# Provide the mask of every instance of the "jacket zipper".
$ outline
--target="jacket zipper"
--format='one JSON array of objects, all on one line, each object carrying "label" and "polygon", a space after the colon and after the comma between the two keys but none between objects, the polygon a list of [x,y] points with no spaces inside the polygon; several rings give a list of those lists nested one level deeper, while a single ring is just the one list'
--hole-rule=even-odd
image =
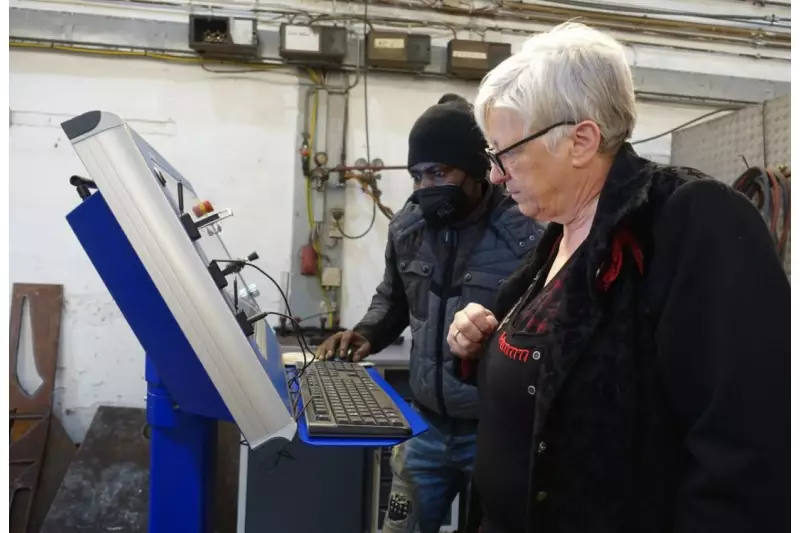
[{"label": "jacket zipper", "polygon": [[451,278],[455,260],[455,252],[456,248],[455,244],[456,236],[448,227],[444,236],[447,252],[445,267],[442,278],[442,282],[439,313],[439,319],[437,333],[436,368],[436,393],[439,409],[442,416],[447,416],[447,410],[445,404],[443,390],[443,365],[444,355],[443,350],[445,331],[447,326],[445,322],[447,314],[447,306],[451,284]]}]

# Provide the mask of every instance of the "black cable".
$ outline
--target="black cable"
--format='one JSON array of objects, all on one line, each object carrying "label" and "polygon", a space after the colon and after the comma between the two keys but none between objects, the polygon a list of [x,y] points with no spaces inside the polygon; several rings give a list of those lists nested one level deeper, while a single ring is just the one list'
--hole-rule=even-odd
[{"label": "black cable", "polygon": [[364,237],[370,232],[373,227],[376,220],[377,210],[377,202],[373,200],[372,205],[372,215],[371,220],[367,228],[361,234],[353,236],[347,234],[340,225],[339,220],[335,220],[334,222],[338,230],[342,235],[345,238],[352,240],[356,240],[360,239]]},{"label": "black cable", "polygon": [[[364,97],[364,109],[365,131],[365,140],[368,164],[371,164],[370,143],[368,105],[368,78],[367,80],[368,67],[365,60],[363,63],[363,75]],[[367,36],[368,12],[369,0],[364,0],[363,36],[365,40]]]},{"label": "black cable", "polygon": [[315,318],[326,317],[327,317],[329,313],[327,312],[320,312],[322,313],[317,313],[304,317],[297,319],[298,323],[302,323]]},{"label": "black cable", "polygon": [[[265,315],[272,315],[283,316],[292,322],[295,335],[298,341],[303,357],[303,367],[297,371],[295,376],[298,380],[310,364],[314,363],[316,359],[316,352],[311,350],[299,324],[294,317],[287,297],[280,285],[277,281],[260,267],[248,261],[231,259],[215,259],[211,262],[236,264],[244,266],[248,266],[256,270],[272,282],[281,295],[288,314],[284,315],[280,313],[270,312],[265,313]],[[309,360],[308,352],[311,352],[311,359]]]},{"label": "black cable", "polygon": [[604,10],[597,12],[602,14],[611,13],[622,13],[640,16],[655,15],[682,17],[704,18],[734,22],[749,22],[754,24],[760,22],[766,23],[762,25],[773,25],[777,22],[791,22],[791,17],[777,19],[774,15],[747,15],[731,13],[725,14],[720,14],[704,12],[693,12],[677,10],[671,10],[652,8],[646,8],[627,6],[619,4],[605,4],[600,8],[596,3],[578,0],[557,0],[552,3],[595,10],[600,9]]},{"label": "black cable", "polygon": [[649,142],[658,139],[676,132],[688,127],[709,117],[722,113],[736,111],[740,108],[723,108],[704,114],[689,121],[657,135],[639,140],[633,141],[629,144],[634,145]]},{"label": "black cable", "polygon": [[[365,141],[367,156],[367,162],[371,165],[371,154],[370,143],[369,122],[368,67],[365,60],[363,63],[363,75],[364,109]],[[347,234],[341,226],[338,220],[335,221],[336,227],[343,237],[352,240],[357,240],[362,238],[368,234],[374,226],[377,215],[377,200],[373,198],[372,213],[371,220],[367,228],[360,234],[353,236]],[[367,39],[368,14],[369,0],[364,0],[363,23],[362,31],[363,35],[363,39]]]},{"label": "black cable", "polygon": [[[281,313],[277,312],[265,312],[264,315],[267,316],[277,316],[289,320],[292,324],[295,329],[295,335],[301,348],[304,348],[310,352],[313,351],[309,345],[307,340],[302,333],[302,328],[300,325],[303,319],[299,320],[286,314]],[[329,313],[321,313],[320,316],[325,316]]]},{"label": "black cable", "polygon": [[[290,321],[294,325],[293,329],[303,355],[303,366],[295,371],[293,376],[287,383],[291,398],[293,385],[298,383],[304,372],[316,359],[316,352],[312,351],[307,342],[298,321],[293,317],[287,296],[277,281],[271,276],[258,266],[248,261],[228,259],[216,259],[211,262],[238,264],[254,268],[272,282],[280,294],[286,306],[288,315],[276,312],[264,312],[265,317],[270,315],[282,317]],[[270,469],[276,468],[282,458],[294,460],[293,455],[286,450],[291,443],[290,441],[275,453],[275,460]],[[292,415],[297,423],[305,412],[306,405],[295,415],[297,404],[300,400],[300,394],[298,390],[291,405]],[[250,447],[249,443],[243,436],[239,445]],[[313,352],[309,362],[307,352]]]},{"label": "black cable", "polygon": [[[295,458],[288,450],[288,446],[292,443],[289,441],[281,448],[275,452],[275,459],[272,465],[263,471],[270,471],[275,469],[278,465],[281,459],[284,458],[291,460],[295,460]],[[239,442],[240,446],[246,446],[249,448],[251,448],[247,439],[242,436],[241,440]],[[262,461],[258,461],[263,463],[263,458]]]}]

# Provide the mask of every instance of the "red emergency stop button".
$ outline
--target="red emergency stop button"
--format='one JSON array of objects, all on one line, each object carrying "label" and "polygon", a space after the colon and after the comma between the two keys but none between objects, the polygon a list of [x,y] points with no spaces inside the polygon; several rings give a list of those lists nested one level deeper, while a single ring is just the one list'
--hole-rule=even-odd
[{"label": "red emergency stop button", "polygon": [[214,211],[212,204],[208,201],[202,201],[196,205],[192,208],[194,215],[199,218],[200,217],[208,214]]}]

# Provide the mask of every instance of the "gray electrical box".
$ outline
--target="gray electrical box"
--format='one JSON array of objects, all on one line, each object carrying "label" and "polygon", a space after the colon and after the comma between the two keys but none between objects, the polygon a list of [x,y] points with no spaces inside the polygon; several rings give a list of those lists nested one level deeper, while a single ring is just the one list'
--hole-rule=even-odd
[{"label": "gray electrical box", "polygon": [[453,39],[449,42],[447,48],[447,72],[451,75],[468,79],[480,79],[511,55],[511,45],[506,43],[495,43],[479,41]]},{"label": "gray electrical box", "polygon": [[366,64],[373,67],[419,71],[424,69],[431,62],[431,39],[429,35],[381,31],[372,31],[368,34],[366,46]]},{"label": "gray electrical box", "polygon": [[288,61],[305,63],[310,65],[331,66],[338,66],[343,63],[347,50],[347,30],[343,27],[283,24],[280,28],[280,42],[279,53],[282,58]]}]

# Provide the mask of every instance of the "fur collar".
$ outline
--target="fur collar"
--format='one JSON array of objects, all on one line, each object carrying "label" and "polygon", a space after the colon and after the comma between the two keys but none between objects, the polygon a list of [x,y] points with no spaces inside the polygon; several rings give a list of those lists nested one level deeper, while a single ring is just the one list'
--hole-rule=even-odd
[{"label": "fur collar", "polygon": [[[592,227],[584,245],[587,250],[586,261],[586,275],[593,284],[607,261],[612,247],[612,238],[616,229],[625,218],[647,203],[653,176],[656,165],[638,155],[630,144],[626,143],[618,151],[598,201],[598,205]],[[534,278],[547,262],[552,249],[563,233],[563,225],[550,222],[535,251],[525,265],[505,286],[499,297],[499,310],[508,310],[531,283]],[[592,297],[597,297],[597,293],[593,293]]]}]

